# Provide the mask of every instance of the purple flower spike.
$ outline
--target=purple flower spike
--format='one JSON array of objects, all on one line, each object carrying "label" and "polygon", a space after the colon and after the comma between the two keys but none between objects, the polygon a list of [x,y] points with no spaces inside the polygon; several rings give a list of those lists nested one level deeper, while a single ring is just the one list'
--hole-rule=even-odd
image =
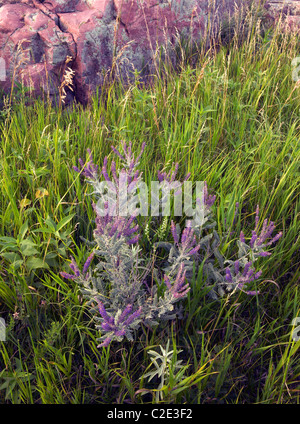
[{"label": "purple flower spike", "polygon": [[89,267],[93,258],[95,253],[93,252],[92,252],[87,259],[84,265],[82,273],[85,274],[86,274]]},{"label": "purple flower spike", "polygon": [[235,260],[234,266],[235,274],[238,274],[239,273],[240,263],[238,259],[236,262]]},{"label": "purple flower spike", "polygon": [[126,308],[124,310],[120,316],[118,320],[118,322],[123,322],[131,312],[133,307],[132,306],[131,304],[128,304]]},{"label": "purple flower spike", "polygon": [[179,239],[177,234],[176,227],[175,223],[174,223],[172,219],[171,224],[171,231],[175,244],[178,244],[179,243]]},{"label": "purple flower spike", "polygon": [[255,231],[252,231],[252,237],[250,241],[250,247],[253,248],[254,244],[257,239],[258,236],[257,235]]},{"label": "purple flower spike", "polygon": [[175,283],[173,287],[173,294],[175,298],[181,298],[186,296],[186,295],[190,290],[190,288],[188,284],[184,284],[185,282],[186,270],[184,270],[184,266],[183,262],[180,266],[176,279]]},{"label": "purple flower spike", "polygon": [[157,173],[159,182],[162,182],[164,179],[164,174],[159,171]]},{"label": "purple flower spike", "polygon": [[112,337],[107,337],[104,341],[104,342],[97,346],[97,348],[104,347],[108,347],[112,340]]},{"label": "purple flower spike", "polygon": [[260,292],[258,291],[246,291],[246,294],[252,296],[254,296],[260,294]]},{"label": "purple flower spike", "polygon": [[259,256],[264,257],[270,256],[272,254],[269,252],[263,251],[259,253]]},{"label": "purple flower spike", "polygon": [[255,272],[254,279],[258,279],[262,274],[262,271],[261,270],[259,271],[256,273]]},{"label": "purple flower spike", "polygon": [[80,272],[76,262],[74,258],[72,256],[71,258],[71,262],[69,265],[74,274],[69,274],[64,272],[60,272],[60,275],[65,278],[73,280],[80,276]]},{"label": "purple flower spike", "polygon": [[185,297],[190,290],[189,284],[185,284],[186,269],[185,271],[183,262],[180,266],[176,279],[173,285],[171,283],[169,277],[165,275],[164,277],[164,281],[168,289],[171,293],[175,299],[179,299]]},{"label": "purple flower spike", "polygon": [[131,245],[137,243],[139,239],[139,234],[135,234],[139,229],[139,225],[134,225],[136,218],[136,214],[134,214],[129,217],[113,216],[107,215],[103,216],[99,215],[98,216],[96,208],[96,228],[94,234],[97,236],[107,235],[111,237],[117,236],[117,238],[125,237],[127,244]]},{"label": "purple flower spike", "polygon": [[187,253],[190,255],[190,256],[196,254],[200,248],[200,245],[198,245],[196,246]]},{"label": "purple flower spike", "polygon": [[120,152],[113,146],[111,146],[111,148],[116,155],[122,160],[125,161],[124,155],[123,157]]},{"label": "purple flower spike", "polygon": [[247,275],[251,265],[252,265],[252,262],[247,262],[244,268],[243,275],[244,276],[246,276]]},{"label": "purple flower spike", "polygon": [[240,234],[240,241],[243,243],[245,243],[245,239],[243,231],[241,231]]},{"label": "purple flower spike", "polygon": [[226,275],[225,277],[228,282],[232,282],[232,276],[229,268],[226,268]]},{"label": "purple flower spike", "polygon": [[131,313],[133,308],[132,304],[128,304],[118,318],[113,317],[109,316],[102,302],[98,300],[99,310],[100,314],[104,321],[101,324],[102,330],[107,331],[105,332],[113,333],[114,336],[109,335],[99,347],[104,347],[108,345],[113,338],[113,336],[117,338],[125,336],[127,330],[130,331],[131,324],[139,318],[142,312],[142,307],[139,307],[135,312]]},{"label": "purple flower spike", "polygon": [[98,304],[99,312],[102,317],[107,323],[112,324],[112,322],[113,318],[108,315],[104,306],[102,302],[100,301],[98,301]]},{"label": "purple flower spike", "polygon": [[205,180],[204,182],[204,186],[203,190],[204,198],[204,205],[205,205],[209,208],[211,208],[215,201],[216,197],[215,195],[209,195],[208,192],[207,182]]},{"label": "purple flower spike", "polygon": [[[179,165],[178,163],[174,164],[173,162],[172,167],[175,166],[175,170],[174,171],[170,170],[168,173],[160,171],[157,172],[157,174],[159,182],[165,182],[163,181],[170,183],[174,182],[177,174],[178,173]],[[184,179],[185,182],[191,175],[189,172]]]},{"label": "purple flower spike", "polygon": [[273,239],[266,244],[266,246],[270,245],[274,243],[279,240],[279,238],[283,237],[282,236],[282,232],[279,232]]},{"label": "purple flower spike", "polygon": [[267,220],[265,220],[263,226],[261,233],[257,241],[257,246],[261,246],[271,235],[275,227],[274,223],[271,221],[269,225],[267,227]]},{"label": "purple flower spike", "polygon": [[74,258],[72,256],[71,258],[71,264],[69,265],[71,269],[74,273],[76,277],[79,277],[80,275],[80,271],[76,262]]},{"label": "purple flower spike", "polygon": [[[262,257],[265,257],[271,254],[263,250],[263,248],[272,244],[276,242],[282,236],[282,232],[278,233],[277,235],[272,238],[272,234],[275,228],[275,224],[271,220],[269,224],[266,218],[264,221],[260,233],[258,229],[259,221],[259,205],[257,205],[255,215],[255,228],[252,232],[252,236],[249,245],[252,250],[253,248],[255,253]],[[242,231],[240,234],[240,241],[245,242],[244,235]],[[272,239],[267,242],[270,237]]]},{"label": "purple flower spike", "polygon": [[127,243],[128,245],[132,245],[138,243],[140,236],[139,234],[137,235],[133,238],[128,240]]},{"label": "purple flower spike", "polygon": [[[193,227],[187,226],[183,231],[181,236],[181,240],[179,245],[179,249],[182,253],[183,254],[187,256],[191,256],[197,253],[200,248],[200,245],[196,245],[197,241],[196,242],[196,237],[192,228]],[[173,233],[172,231],[173,239],[174,237]],[[175,244],[176,242],[174,238]],[[174,232],[174,227],[173,230]]]},{"label": "purple flower spike", "polygon": [[[255,270],[252,266],[252,262],[247,262],[244,267],[242,274],[239,270],[237,266],[238,261],[237,260],[234,264],[234,276],[232,272],[233,271],[228,268],[226,268],[225,273],[225,280],[230,283],[235,284],[237,288],[245,292],[244,288],[245,285],[253,281],[258,279],[262,274],[262,271],[255,272]],[[253,292],[249,291],[251,292],[246,292],[248,294],[255,294],[258,292]]]},{"label": "purple flower spike", "polygon": [[144,151],[146,144],[145,142],[142,144],[140,153],[139,154],[135,160],[133,153],[132,152],[132,143],[130,142],[129,141],[128,146],[124,140],[122,148],[123,146],[124,155],[123,155],[113,146],[111,146],[111,147],[113,151],[123,162],[128,171],[129,179],[129,184],[131,181],[132,177],[132,173],[134,169],[138,164],[141,157]]},{"label": "purple flower spike", "polygon": [[80,170],[77,166],[73,166],[73,168],[76,172],[80,172],[82,171],[82,174],[87,178],[93,181],[99,180],[98,179],[98,165],[93,164],[93,159],[92,154],[90,149],[88,147],[87,151],[89,156],[89,161],[85,164],[83,160],[79,157],[79,163],[82,169],[81,171]]},{"label": "purple flower spike", "polygon": [[133,322],[141,315],[142,311],[142,307],[139,307],[138,310],[137,310],[128,317],[123,323],[125,327],[127,327]]},{"label": "purple flower spike", "polygon": [[179,167],[179,163],[176,163],[175,166],[175,170],[170,177],[170,182],[173,182],[174,181],[176,176],[178,172]]},{"label": "purple flower spike", "polygon": [[133,142],[129,141],[128,148],[127,147],[128,156],[131,157],[132,155],[132,143]]},{"label": "purple flower spike", "polygon": [[191,172],[189,172],[185,177],[183,181],[187,181],[190,177],[191,176]]},{"label": "purple flower spike", "polygon": [[124,329],[119,330],[115,331],[115,336],[117,337],[121,337],[125,336],[126,332],[126,330]]},{"label": "purple flower spike", "polygon": [[114,179],[116,183],[117,185],[119,181],[119,179],[117,175],[116,169],[116,165],[115,161],[112,161],[111,166],[111,171]]},{"label": "purple flower spike", "polygon": [[60,275],[63,277],[67,279],[74,280],[76,277],[77,276],[73,274],[69,274],[65,272],[60,272]]}]

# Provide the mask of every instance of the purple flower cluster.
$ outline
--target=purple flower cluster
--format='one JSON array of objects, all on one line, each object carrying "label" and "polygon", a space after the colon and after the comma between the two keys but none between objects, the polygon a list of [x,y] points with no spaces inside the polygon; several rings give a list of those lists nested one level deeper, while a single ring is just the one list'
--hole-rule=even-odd
[{"label": "purple flower cluster", "polygon": [[88,257],[83,267],[83,272],[82,270],[83,275],[87,274],[88,268],[89,268],[91,263],[94,256],[94,252],[92,252]]},{"label": "purple flower cluster", "polygon": [[[235,283],[240,290],[243,290],[243,286],[246,284],[251,282],[257,279],[261,276],[262,272],[262,271],[255,272],[255,268],[251,268],[252,264],[252,262],[247,262],[242,272],[240,272],[241,262],[238,260],[234,262],[234,277],[232,274],[233,270],[232,272],[229,268],[226,268],[226,274],[225,278],[227,282],[231,283]],[[253,291],[246,291],[247,295],[252,295],[259,294],[259,292]]]},{"label": "purple flower cluster", "polygon": [[179,243],[179,238],[177,234],[175,223],[171,220],[171,232],[176,246],[180,248],[181,253],[185,255],[186,256],[191,256],[197,253],[200,247],[200,245],[196,245],[197,242],[196,237],[194,234],[194,230],[189,226],[185,227],[181,235],[181,239]]},{"label": "purple flower cluster", "polygon": [[[128,146],[124,140],[123,145],[123,156],[113,145],[111,147],[114,153],[122,160],[125,167],[121,169],[121,172],[126,173],[127,178],[127,182],[129,186],[129,191],[133,189],[139,179],[141,175],[140,170],[135,170],[144,151],[146,145],[145,141],[141,147],[141,151],[135,159],[132,150],[132,143],[129,141]],[[107,157],[104,157],[104,163],[102,169],[102,173],[105,180],[109,183],[113,183],[108,174],[107,166],[108,162]],[[115,182],[115,184],[119,185],[119,178],[116,171],[116,162],[112,160],[111,167],[111,173]]]},{"label": "purple flower cluster", "polygon": [[104,321],[101,324],[102,329],[106,332],[112,333],[97,347],[107,347],[113,339],[115,337],[123,337],[126,333],[127,330],[129,330],[132,323],[139,318],[142,312],[142,308],[140,307],[134,312],[132,313],[133,306],[130,304],[128,304],[120,315],[114,317],[108,314],[102,302],[98,300],[99,312]]},{"label": "purple flower cluster", "polygon": [[208,182],[204,181],[204,187],[203,191],[204,201],[204,205],[208,207],[209,208],[211,208],[215,201],[216,197],[215,195],[209,195],[208,192],[208,188],[207,183]]},{"label": "purple flower cluster", "polygon": [[87,272],[92,260],[94,256],[94,252],[92,252],[87,259],[83,267],[82,274],[81,273],[75,260],[72,256],[71,258],[71,262],[70,265],[69,265],[74,274],[69,274],[65,272],[60,272],[60,275],[65,278],[73,280],[83,275],[85,278],[89,276],[88,272]]},{"label": "purple flower cluster", "polygon": [[129,245],[137,243],[139,239],[139,234],[133,234],[138,231],[139,227],[137,224],[132,227],[136,218],[135,214],[129,217],[113,216],[109,214],[102,216],[97,213],[96,205],[93,204],[94,209],[96,212],[96,228],[93,234],[97,236],[106,235],[111,238],[116,235],[117,238],[125,237],[126,241]]},{"label": "purple flower cluster", "polygon": [[[145,143],[142,144],[140,154],[135,158],[132,152],[132,143],[129,141],[128,146],[124,140],[123,145],[123,155],[112,145],[113,152],[120,158],[124,166],[117,175],[116,162],[112,160],[110,171],[111,177],[109,176],[108,167],[108,160],[105,156],[101,173],[115,199],[110,205],[110,210],[108,207],[109,202],[104,202],[104,210],[105,214],[98,212],[95,203],[93,206],[96,213],[96,227],[94,234],[97,236],[105,235],[109,237],[117,236],[117,238],[125,237],[127,244],[134,244],[138,242],[139,236],[136,232],[138,231],[138,226],[134,225],[135,213],[132,213],[130,217],[116,216],[116,208],[121,208],[122,196],[122,190],[126,187],[129,193],[133,191],[141,177],[140,171],[135,169],[137,166],[145,148]],[[82,159],[78,160],[83,168],[83,175],[94,181],[97,191],[97,177],[98,167],[93,164],[91,153],[92,152],[88,151],[91,159],[85,167]],[[79,173],[78,167],[73,168]]]},{"label": "purple flower cluster", "polygon": [[[89,159],[90,159],[85,165],[84,161],[80,158],[79,157],[79,162],[82,169],[82,172],[85,177],[93,181],[99,180],[98,179],[98,165],[93,164],[93,159],[92,154],[90,149],[88,147],[87,151],[89,155]],[[74,166],[73,165],[73,169],[77,172],[81,172],[81,171],[78,167]]]},{"label": "purple flower cluster", "polygon": [[245,238],[244,233],[242,230],[240,233],[240,241],[243,243],[245,243]]},{"label": "purple flower cluster", "polygon": [[132,153],[132,142],[130,141],[127,146],[126,142],[124,140],[123,145],[124,155],[122,155],[114,146],[110,146],[114,152],[120,159],[126,163],[128,167],[133,169],[139,162],[140,159],[144,151],[146,144],[145,142],[142,143],[141,150],[139,154],[136,159],[134,157]]},{"label": "purple flower cluster", "polygon": [[[260,256],[265,257],[270,255],[272,253],[261,250],[262,249],[276,242],[282,236],[282,232],[280,232],[275,236],[271,239],[271,236],[275,228],[274,222],[267,223],[267,219],[264,220],[262,228],[259,235],[258,229],[259,219],[259,208],[258,204],[256,209],[255,224],[255,228],[252,232],[252,236],[249,243],[251,249],[255,249],[260,250],[259,255]],[[244,233],[241,230],[240,237],[240,241],[245,243]],[[270,237],[271,240],[266,243],[266,242]]]},{"label": "purple flower cluster", "polygon": [[[174,171],[170,170],[169,173],[163,172],[158,171],[158,178],[159,182],[161,182],[165,181],[169,183],[174,182],[177,174],[178,173],[179,165],[178,163],[174,164],[173,162],[172,167],[176,166]],[[187,181],[191,174],[192,173],[188,173],[184,179],[183,181]]]},{"label": "purple flower cluster", "polygon": [[184,266],[183,262],[180,266],[175,282],[172,285],[168,276],[166,274],[164,277],[164,281],[171,294],[172,294],[174,298],[178,299],[182,298],[186,296],[190,289],[189,284],[185,284],[186,270],[184,270]]}]

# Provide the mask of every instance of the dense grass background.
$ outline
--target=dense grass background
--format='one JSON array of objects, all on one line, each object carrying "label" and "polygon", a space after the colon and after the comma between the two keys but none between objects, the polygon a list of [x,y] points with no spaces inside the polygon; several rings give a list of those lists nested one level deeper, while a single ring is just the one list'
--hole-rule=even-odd
[{"label": "dense grass background", "polygon": [[[224,31],[208,51],[200,46],[191,49],[178,44],[176,65],[166,58],[157,62],[158,71],[146,86],[136,74],[136,80],[127,86],[110,78],[89,106],[74,105],[62,110],[40,100],[26,107],[26,93],[14,91],[15,101],[1,110],[0,203],[0,313],[7,323],[7,341],[0,344],[0,401],[6,403],[133,403],[154,402],[160,379],[149,380],[141,378],[149,370],[150,360],[147,351],[166,347],[168,339],[174,352],[173,360],[178,359],[189,366],[185,372],[186,380],[169,377],[162,395],[163,402],[192,403],[299,403],[300,385],[299,343],[292,340],[292,319],[300,316],[299,272],[299,232],[300,86],[292,80],[291,60],[300,53],[300,39],[295,35],[282,35],[279,28],[263,31],[252,17],[228,32]],[[72,169],[89,147],[100,167],[105,155],[111,156],[110,146],[120,147],[121,140],[131,140],[137,152],[143,141],[148,143],[140,165],[146,181],[155,180],[157,170],[169,170],[173,162],[179,162],[181,177],[191,171],[191,181],[205,180],[217,198],[214,208],[219,234],[229,228],[232,233],[223,247],[223,253],[230,259],[235,253],[235,241],[243,228],[248,239],[253,228],[256,204],[261,208],[260,225],[266,217],[277,224],[276,233],[283,230],[283,236],[272,249],[272,256],[260,260],[257,268],[264,270],[258,285],[261,294],[251,298],[242,293],[213,302],[208,297],[202,273],[194,276],[182,319],[154,330],[144,329],[133,343],[112,344],[109,348],[98,349],[93,319],[87,312],[77,287],[59,276],[59,271],[66,269],[71,254],[82,264],[89,253],[89,247],[81,241],[80,236],[92,240],[94,214],[91,206],[90,189]],[[232,225],[236,201],[240,203],[240,218]],[[150,248],[144,234],[140,243],[145,250]]]}]

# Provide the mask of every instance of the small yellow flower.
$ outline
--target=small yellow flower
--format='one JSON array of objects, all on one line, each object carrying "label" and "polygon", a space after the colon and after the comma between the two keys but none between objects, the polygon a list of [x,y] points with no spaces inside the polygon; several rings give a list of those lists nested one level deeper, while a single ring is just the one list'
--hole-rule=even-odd
[{"label": "small yellow flower", "polygon": [[48,196],[49,194],[47,190],[43,188],[39,188],[36,192],[35,196],[36,198],[37,199],[45,197],[43,196]]}]

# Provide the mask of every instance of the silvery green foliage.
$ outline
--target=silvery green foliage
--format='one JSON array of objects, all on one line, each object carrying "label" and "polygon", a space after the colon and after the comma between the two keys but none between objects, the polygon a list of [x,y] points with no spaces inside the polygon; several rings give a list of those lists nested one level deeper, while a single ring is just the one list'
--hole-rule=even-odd
[{"label": "silvery green foliage", "polygon": [[199,249],[200,245],[195,246],[196,242],[196,238],[193,231],[191,227],[187,227],[184,229],[180,239],[180,229],[179,225],[175,225],[172,220],[171,227],[171,234],[172,232],[174,243],[166,242],[159,242],[154,244],[156,248],[160,247],[168,250],[169,252],[167,264],[163,269],[164,273],[170,277],[174,278],[178,273],[181,266],[183,265],[187,275],[187,279],[191,278],[195,262],[195,256]]},{"label": "silvery green foliage", "polygon": [[170,374],[171,371],[173,376],[174,382],[174,387],[178,383],[183,380],[185,371],[188,369],[189,365],[182,365],[182,360],[177,361],[177,354],[183,351],[181,350],[177,351],[169,350],[170,341],[168,339],[167,344],[165,349],[160,344],[161,353],[151,350],[147,352],[150,357],[152,369],[142,376],[141,378],[148,378],[148,383],[155,377],[160,378],[160,383],[157,388],[156,397],[157,404],[159,401],[164,399],[163,387],[169,384]]},{"label": "silvery green foliage", "polygon": [[[213,218],[212,208],[215,201],[215,196],[209,195],[206,181],[204,185],[202,199],[197,198],[195,202],[203,205],[204,211],[203,215],[195,213],[192,220],[186,220],[186,226],[182,231],[179,225],[171,222],[172,242],[162,241],[154,244],[154,251],[145,257],[139,245],[139,227],[134,209],[128,217],[112,213],[110,200],[113,196],[116,202],[113,208],[122,207],[122,198],[124,182],[129,193],[129,202],[135,202],[135,192],[143,176],[137,168],[145,143],[136,159],[132,152],[132,144],[123,143],[123,155],[113,147],[113,151],[121,161],[123,167],[118,173],[114,160],[111,164],[111,178],[108,172],[108,161],[105,157],[101,175],[110,188],[110,193],[104,193],[98,170],[98,166],[94,164],[90,150],[88,163],[79,158],[81,169],[74,167],[75,171],[80,172],[94,188],[93,194],[103,203],[93,204],[96,215],[96,227],[94,231],[94,241],[86,243],[94,248],[81,270],[73,257],[70,264],[73,274],[62,272],[63,277],[76,281],[96,321],[96,327],[101,334],[99,347],[106,347],[113,341],[120,341],[124,339],[133,340],[135,332],[143,325],[151,327],[165,320],[173,319],[181,312],[176,304],[188,294],[193,273],[197,274],[202,265],[206,284],[211,288],[209,295],[214,299],[241,290],[250,295],[258,294],[247,287],[260,277],[262,271],[256,271],[253,264],[258,258],[270,255],[265,249],[281,237],[281,232],[269,241],[274,228],[274,223],[267,224],[266,219],[259,234],[259,209],[256,210],[255,229],[249,242],[246,242],[243,231],[237,241],[237,257],[236,261],[228,260],[220,253],[224,235],[220,236],[214,228],[216,224]],[[159,183],[174,183],[178,168],[176,163],[175,171],[167,173],[158,172]],[[166,261],[159,267],[155,261],[155,252],[159,247],[169,253]],[[166,218],[161,229],[161,235],[165,233]],[[182,183],[178,182],[176,188],[181,189]],[[236,204],[235,218],[240,205]],[[149,240],[149,227],[145,233]],[[183,181],[189,179],[188,174]],[[93,260],[94,268],[90,267]]]}]

